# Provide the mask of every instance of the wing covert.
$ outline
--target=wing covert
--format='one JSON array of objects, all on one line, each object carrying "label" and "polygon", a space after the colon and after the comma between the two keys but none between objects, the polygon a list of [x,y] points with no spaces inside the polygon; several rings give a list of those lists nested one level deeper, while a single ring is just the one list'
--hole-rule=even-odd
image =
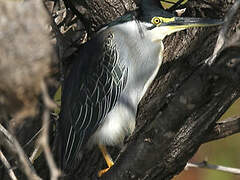
[{"label": "wing covert", "polygon": [[[64,86],[61,111],[60,116],[60,125],[62,145],[61,145],[63,149],[61,155],[63,156],[62,163],[63,169],[75,167],[79,160],[79,155],[81,148],[87,141],[91,135],[95,132],[106,116],[109,111],[113,108],[117,101],[127,82],[128,70],[124,64],[120,61],[117,46],[114,42],[114,35],[110,32],[102,39],[94,39],[81,50],[79,54],[79,60],[82,57],[84,61],[83,64],[79,65],[79,61],[75,61],[72,70],[69,75]],[[89,51],[94,49],[94,52]]]}]

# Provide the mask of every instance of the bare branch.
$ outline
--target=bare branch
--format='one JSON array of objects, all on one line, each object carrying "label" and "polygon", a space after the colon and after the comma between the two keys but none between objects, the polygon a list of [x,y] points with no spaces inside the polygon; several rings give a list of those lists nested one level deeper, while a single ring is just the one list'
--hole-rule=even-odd
[{"label": "bare branch", "polygon": [[13,180],[17,180],[17,178],[14,173],[14,171],[12,169],[10,164],[0,149],[0,159],[5,167],[6,167],[7,170],[10,178]]},{"label": "bare branch", "polygon": [[202,141],[206,143],[207,142],[223,138],[240,132],[240,116],[235,117],[229,118],[223,121],[216,123],[216,124],[213,130],[207,134],[204,140]]},{"label": "bare branch", "polygon": [[42,134],[39,141],[40,146],[42,147],[45,154],[46,158],[51,174],[51,180],[57,180],[60,175],[61,174],[56,165],[53,158],[49,144],[48,136],[49,124],[49,117],[50,113],[49,108],[53,106],[51,105],[54,103],[48,103],[52,101],[49,98],[47,91],[46,85],[42,81],[42,90],[43,98],[45,105],[45,109],[43,115],[43,128]]},{"label": "bare branch", "polygon": [[[22,148],[25,149],[29,144],[30,146],[30,143],[34,141],[42,131],[42,127],[37,133],[33,135],[29,141],[28,139],[28,142],[23,145]],[[39,146],[37,146],[34,150],[32,154],[29,159],[30,159],[30,160],[33,165],[34,161],[34,159],[35,161],[37,156],[38,158],[37,154],[40,150],[39,151]],[[15,158],[9,158],[10,161]],[[0,168],[2,167],[1,165]]]},{"label": "bare branch", "polygon": [[17,155],[17,160],[20,165],[21,170],[23,171],[29,180],[39,180],[41,179],[36,173],[34,168],[26,155],[23,150],[19,143],[14,136],[12,136],[0,123],[0,137],[2,144],[3,142],[5,146],[9,152],[15,155]]},{"label": "bare branch", "polygon": [[26,141],[28,142],[24,144],[23,147],[23,148],[27,147],[30,143],[37,139],[38,135],[42,132],[42,127],[37,133],[32,136],[30,140]]},{"label": "bare branch", "polygon": [[34,163],[34,162],[39,156],[42,152],[42,147],[41,149],[40,145],[37,145],[31,155],[30,158],[29,158],[32,163]]},{"label": "bare branch", "polygon": [[196,163],[187,163],[186,168],[185,166],[185,170],[189,168],[199,168],[210,169],[220,171],[226,172],[238,175],[240,175],[240,169],[236,168],[234,168],[218,165],[209,164],[207,161],[202,161],[204,162]]}]

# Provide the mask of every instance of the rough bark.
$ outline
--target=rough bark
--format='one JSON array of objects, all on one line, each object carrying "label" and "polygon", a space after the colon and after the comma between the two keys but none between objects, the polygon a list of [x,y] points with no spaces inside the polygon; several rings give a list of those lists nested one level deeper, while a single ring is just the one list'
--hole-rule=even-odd
[{"label": "rough bark", "polygon": [[136,3],[132,0],[116,0],[118,1],[112,0],[101,1],[95,0],[88,0],[80,1],[82,0],[78,0],[74,1],[65,1],[65,4],[74,11],[74,12],[82,21],[87,29],[88,32],[93,33],[91,32],[95,32],[98,30],[103,26],[113,21],[118,17],[122,16],[123,15],[127,12],[132,11],[136,9]]},{"label": "rough bark", "polygon": [[[216,122],[226,110],[239,96],[239,87],[236,82],[239,77],[237,70],[238,63],[234,64],[234,68],[230,68],[229,63],[235,59],[239,60],[239,44],[228,47],[219,53],[216,62],[210,65],[203,63],[213,54],[220,27],[214,28],[196,28],[180,32],[170,36],[164,42],[165,46],[164,63],[157,77],[140,105],[137,120],[138,126],[134,134],[127,142],[117,159],[115,165],[100,179],[170,179],[184,168],[187,162],[193,155],[204,141],[208,132],[212,131]],[[224,1],[210,1],[204,2],[193,1],[188,4],[187,12],[183,15],[218,18],[224,18],[227,10],[231,7],[232,3]],[[75,177],[83,179],[92,179],[96,178],[96,170],[106,167],[97,149],[86,154],[78,173]],[[235,22],[228,27],[228,37],[230,38],[234,33],[236,26],[239,25],[239,16],[235,16]],[[88,2],[90,8],[86,8],[90,15],[95,4]],[[91,18],[98,17],[103,17],[100,10],[98,15],[94,14]],[[111,151],[116,157],[119,151],[115,149]],[[100,26],[97,23],[91,26],[94,28]],[[119,5],[123,2],[118,1]],[[88,23],[85,27],[89,27]]]},{"label": "rough bark", "polygon": [[[165,47],[164,62],[156,79],[140,104],[137,117],[137,127],[133,135],[126,142],[120,153],[118,148],[111,148],[111,154],[117,163],[100,179],[115,179],[119,180],[136,179],[170,179],[175,175],[182,171],[188,161],[198,149],[201,144],[211,140],[239,132],[239,120],[220,125],[215,123],[219,118],[240,95],[240,91],[238,82],[240,78],[239,70],[240,54],[240,36],[236,31],[240,24],[239,9],[234,18],[229,17],[227,21],[230,25],[225,25],[227,31],[221,31],[225,35],[220,37],[224,43],[214,59],[212,56],[221,27],[197,28],[179,32],[166,38],[164,42]],[[81,28],[73,31],[62,30],[63,25],[67,27],[75,23],[80,26],[78,21],[72,17],[75,13],[87,31],[90,38],[100,28],[129,11],[135,10],[139,6],[140,0],[64,0],[68,8],[66,16],[62,15],[63,23],[52,21],[52,26],[56,39],[56,47],[60,62],[60,73],[64,74],[63,69],[70,69],[71,59],[66,58],[77,48],[75,46],[81,43],[85,33]],[[193,0],[187,4],[187,10],[183,16],[223,18],[235,1],[217,0],[200,1]],[[107,167],[98,149],[96,148],[86,152],[78,170],[70,179],[97,179],[97,171]],[[39,175],[44,179],[49,179],[48,168],[43,158],[40,158],[34,165]],[[34,80],[35,75],[28,75],[32,82],[31,87],[37,88],[34,94],[29,99],[36,99],[40,91],[35,85],[38,81]],[[0,121],[7,118],[9,112],[1,108]],[[42,38],[36,40],[27,36],[39,43],[42,39],[47,43],[45,47],[49,47],[49,40]],[[20,112],[18,102],[15,107],[12,102],[13,112]],[[51,48],[46,48],[46,58],[50,57]],[[42,67],[23,66],[35,71]],[[53,3],[49,1],[48,8],[54,11]],[[0,85],[0,104],[3,95],[1,87],[6,87]],[[39,125],[39,120],[37,124],[31,123],[28,129]],[[13,58],[12,64],[19,68],[19,65],[15,62],[16,58]],[[31,55],[36,54],[30,50],[23,49]],[[49,59],[40,62],[47,62],[46,68],[49,66]],[[17,95],[13,96],[3,96],[8,100]],[[12,84],[8,92],[15,90]],[[59,0],[60,8],[65,5]],[[29,58],[22,58],[21,63]],[[9,106],[2,103],[3,108]],[[219,129],[226,133],[219,133]],[[7,174],[0,177],[7,178]],[[42,79],[44,73],[40,73]],[[10,74],[6,72],[5,77]],[[220,40],[217,46],[221,45]],[[19,176],[21,180],[24,176]],[[13,81],[5,81],[9,83]]]}]

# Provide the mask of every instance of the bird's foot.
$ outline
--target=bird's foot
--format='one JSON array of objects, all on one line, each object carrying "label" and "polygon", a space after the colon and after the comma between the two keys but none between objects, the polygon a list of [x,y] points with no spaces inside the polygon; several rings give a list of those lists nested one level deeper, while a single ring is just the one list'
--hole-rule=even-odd
[{"label": "bird's foot", "polygon": [[101,170],[98,172],[98,177],[100,177],[110,169],[114,164],[114,162],[113,162],[111,157],[107,151],[105,146],[99,145],[99,147],[101,151],[108,166],[108,168]]},{"label": "bird's foot", "polygon": [[98,172],[98,177],[100,177],[110,169],[112,167],[108,167],[108,168],[101,170]]}]

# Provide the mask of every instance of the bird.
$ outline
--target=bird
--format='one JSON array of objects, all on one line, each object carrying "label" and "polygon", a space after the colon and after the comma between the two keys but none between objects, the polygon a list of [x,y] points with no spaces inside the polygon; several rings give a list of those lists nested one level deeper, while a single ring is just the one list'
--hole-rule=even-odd
[{"label": "bird", "polygon": [[157,74],[162,62],[163,54],[164,50],[163,39],[167,36],[178,31],[193,27],[217,26],[224,22],[219,19],[184,17],[177,17],[170,13],[160,8],[158,1],[150,0],[142,0],[142,4],[137,13],[130,12],[102,28],[88,41],[79,47],[72,59],[72,67],[69,72],[64,81],[63,87],[61,107],[57,128],[58,148],[58,157],[61,169],[66,173],[72,173],[80,164],[84,149],[98,145],[104,156],[109,168],[99,171],[99,176],[106,172],[114,164],[110,156],[107,152],[105,146],[122,146],[125,137],[129,136],[133,133],[136,122],[136,117],[138,105]]}]

